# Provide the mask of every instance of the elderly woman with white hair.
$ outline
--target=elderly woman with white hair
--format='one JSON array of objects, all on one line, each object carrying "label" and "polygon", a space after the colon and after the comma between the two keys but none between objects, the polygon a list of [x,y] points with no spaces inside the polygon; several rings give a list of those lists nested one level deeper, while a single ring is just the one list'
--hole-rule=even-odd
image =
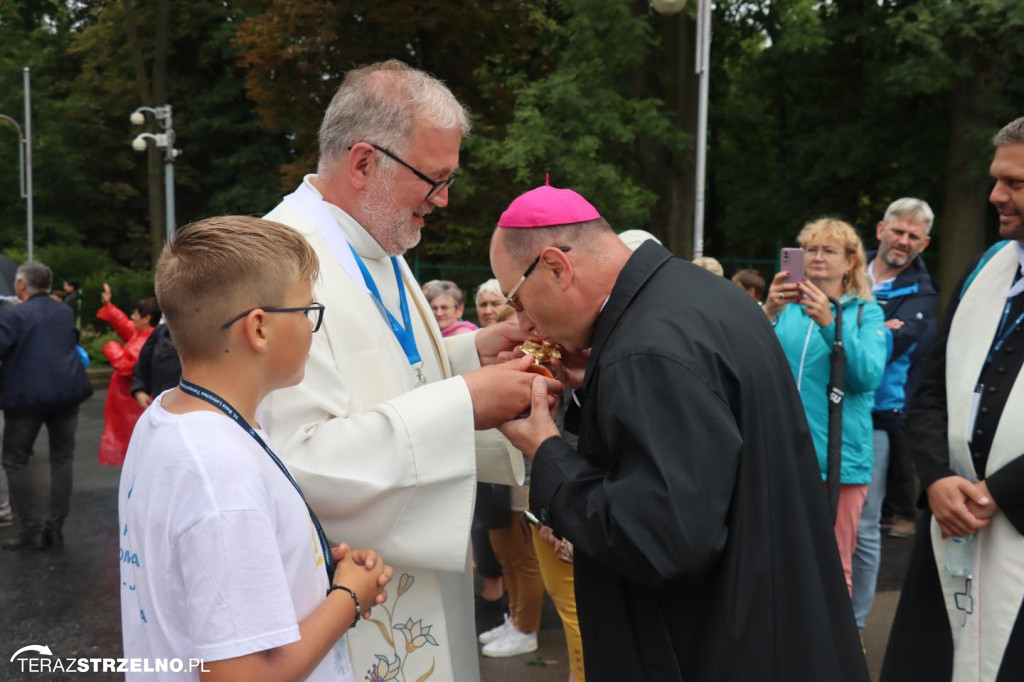
[{"label": "elderly woman with white hair", "polygon": [[514,311],[505,305],[505,299],[497,279],[492,278],[486,281],[478,287],[476,294],[476,313],[481,328],[490,326],[511,316]]}]

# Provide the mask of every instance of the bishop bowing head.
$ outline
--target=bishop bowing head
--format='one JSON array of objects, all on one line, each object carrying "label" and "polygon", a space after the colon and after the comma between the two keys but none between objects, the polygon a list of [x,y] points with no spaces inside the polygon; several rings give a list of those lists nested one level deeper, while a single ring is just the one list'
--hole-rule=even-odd
[{"label": "bishop bowing head", "polygon": [[530,336],[557,344],[571,352],[590,348],[597,318],[631,252],[618,238],[609,224],[589,201],[573,190],[553,187],[548,183],[516,197],[499,219],[491,241],[490,262],[508,305],[516,311],[519,325]]}]

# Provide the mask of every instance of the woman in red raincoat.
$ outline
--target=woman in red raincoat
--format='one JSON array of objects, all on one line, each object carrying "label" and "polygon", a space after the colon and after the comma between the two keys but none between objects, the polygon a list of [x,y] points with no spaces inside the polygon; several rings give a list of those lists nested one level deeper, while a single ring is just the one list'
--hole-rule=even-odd
[{"label": "woman in red raincoat", "polygon": [[155,298],[140,299],[132,313],[130,318],[111,303],[111,290],[105,282],[101,296],[102,307],[97,312],[97,318],[110,323],[124,342],[123,346],[115,341],[105,344],[102,350],[114,372],[110,382],[105,405],[104,426],[99,447],[99,464],[118,466],[123,464],[132,431],[143,409],[132,396],[130,391],[134,366],[144,343],[159,322],[161,313]]}]

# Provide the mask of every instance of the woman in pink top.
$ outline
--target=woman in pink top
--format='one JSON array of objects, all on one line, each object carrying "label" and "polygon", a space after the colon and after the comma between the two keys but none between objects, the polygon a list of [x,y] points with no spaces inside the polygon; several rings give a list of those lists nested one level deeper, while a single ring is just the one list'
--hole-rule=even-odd
[{"label": "woman in pink top", "polygon": [[464,295],[460,288],[453,282],[445,280],[433,280],[423,286],[424,293],[427,298],[441,331],[442,337],[446,337],[478,330],[477,325],[461,319],[464,309]]}]

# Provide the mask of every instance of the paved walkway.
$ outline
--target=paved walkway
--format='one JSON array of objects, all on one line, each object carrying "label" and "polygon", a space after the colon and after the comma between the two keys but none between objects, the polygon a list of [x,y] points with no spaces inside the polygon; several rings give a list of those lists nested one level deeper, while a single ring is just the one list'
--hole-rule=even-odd
[{"label": "paved walkway", "polygon": [[[54,657],[120,657],[121,649],[117,547],[117,491],[120,469],[100,466],[96,461],[105,392],[100,389],[82,408],[79,419],[74,491],[71,510],[65,529],[65,549],[36,552],[0,552],[0,680],[108,680],[122,677],[115,674],[56,674],[22,673],[10,659],[14,652],[27,645],[48,645]],[[507,659],[481,659],[482,682],[564,682],[568,675],[564,638],[549,601],[542,622],[538,653]],[[878,598],[867,628],[868,665],[876,679],[911,544],[909,540],[885,540]],[[33,465],[39,491],[48,490],[48,444],[44,433],[36,445]],[[13,536],[16,528],[0,528],[0,540]]]}]

